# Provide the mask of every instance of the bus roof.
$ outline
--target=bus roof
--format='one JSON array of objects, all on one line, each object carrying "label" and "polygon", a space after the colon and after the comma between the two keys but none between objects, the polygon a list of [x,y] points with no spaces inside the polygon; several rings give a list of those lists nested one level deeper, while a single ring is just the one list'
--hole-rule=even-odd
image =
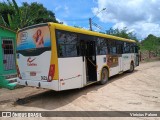
[{"label": "bus roof", "polygon": [[[75,27],[68,26],[61,24],[51,22],[47,23],[52,26],[54,26],[55,29],[67,31],[71,32],[80,33],[82,34],[91,35],[99,37],[108,38],[116,40],[124,41],[128,42],[132,42],[134,43],[137,41],[133,40],[120,37],[117,37],[112,35],[104,34],[97,32],[87,30],[79,28],[75,28]],[[30,29],[38,26],[43,26],[48,24],[46,23],[40,23],[42,24],[38,24],[23,28],[17,31],[20,32],[24,30]]]},{"label": "bus roof", "polygon": [[41,24],[37,24],[29,26],[23,28],[18,30],[17,32],[21,32],[25,30],[30,29],[37,27],[48,25],[47,23],[39,23]]},{"label": "bus roof", "polygon": [[100,33],[92,31],[86,30],[80,28],[70,27],[72,26],[67,26],[62,24],[52,23],[50,22],[49,24],[54,26],[55,28],[55,29],[67,31],[78,33],[89,35],[98,36],[99,37],[108,38],[116,40],[124,41],[129,42],[135,42],[133,43],[137,42],[134,40],[123,38],[110,35]]}]

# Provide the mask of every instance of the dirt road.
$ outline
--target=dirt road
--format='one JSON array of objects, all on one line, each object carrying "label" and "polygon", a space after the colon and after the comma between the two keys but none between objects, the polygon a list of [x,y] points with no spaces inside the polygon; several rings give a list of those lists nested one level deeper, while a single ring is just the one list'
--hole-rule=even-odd
[{"label": "dirt road", "polygon": [[[133,111],[160,111],[160,61],[156,62],[144,63],[137,67],[133,73],[125,73],[111,78],[107,85],[96,85],[96,84],[80,89],[65,91],[59,92],[49,91],[41,89],[31,88],[30,87],[20,88],[12,91],[5,89],[0,89],[0,110],[24,110],[28,111],[33,110],[59,110],[64,111],[62,110],[83,111]],[[19,98],[23,98],[26,97],[25,102],[20,105],[15,104],[15,101]],[[111,119],[116,119],[115,117]],[[157,119],[159,118],[154,118]]]}]

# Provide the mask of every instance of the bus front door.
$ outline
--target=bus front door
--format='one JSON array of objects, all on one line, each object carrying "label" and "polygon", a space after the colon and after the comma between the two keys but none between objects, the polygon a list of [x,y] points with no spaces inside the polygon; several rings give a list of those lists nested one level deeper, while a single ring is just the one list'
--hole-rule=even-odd
[{"label": "bus front door", "polygon": [[85,66],[84,70],[86,71],[86,84],[90,82],[98,81],[97,80],[97,73],[96,68],[97,70],[96,61],[96,52],[95,45],[95,41],[82,41],[83,47],[82,49],[83,53],[82,51],[83,57],[83,59]]}]

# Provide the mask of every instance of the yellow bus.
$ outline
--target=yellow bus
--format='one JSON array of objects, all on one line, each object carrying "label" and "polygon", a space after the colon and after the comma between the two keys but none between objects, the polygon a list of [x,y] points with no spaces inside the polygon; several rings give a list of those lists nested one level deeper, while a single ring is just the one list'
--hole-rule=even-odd
[{"label": "yellow bus", "polygon": [[125,71],[133,72],[135,67],[139,65],[138,50],[136,43],[136,41],[128,39],[122,38],[100,33],[72,27],[50,22],[51,23],[39,24],[28,27],[22,29],[17,32],[17,64],[18,80],[18,84],[28,86],[35,86],[35,87],[51,89],[57,91],[79,88],[83,87],[96,82],[103,84],[107,83],[109,77],[116,75]]}]

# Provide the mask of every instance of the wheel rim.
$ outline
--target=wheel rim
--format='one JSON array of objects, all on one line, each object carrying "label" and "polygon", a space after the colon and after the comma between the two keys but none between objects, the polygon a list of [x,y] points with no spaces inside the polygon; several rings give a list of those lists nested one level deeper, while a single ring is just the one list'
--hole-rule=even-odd
[{"label": "wheel rim", "polygon": [[107,80],[107,71],[105,70],[103,70],[102,75],[102,80],[105,81]]},{"label": "wheel rim", "polygon": [[130,69],[132,72],[134,68],[133,69],[133,65],[132,63]]}]

